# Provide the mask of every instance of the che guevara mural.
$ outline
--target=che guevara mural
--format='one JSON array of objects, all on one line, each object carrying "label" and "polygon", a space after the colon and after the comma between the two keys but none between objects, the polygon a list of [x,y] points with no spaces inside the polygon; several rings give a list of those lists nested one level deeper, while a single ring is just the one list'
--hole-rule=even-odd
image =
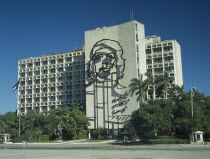
[{"label": "che guevara mural", "polygon": [[88,60],[86,63],[86,105],[87,109],[86,112],[91,124],[91,128],[95,129],[101,127],[109,129],[119,128],[121,124],[122,125],[127,121],[129,117],[128,113],[126,113],[126,109],[128,108],[129,98],[127,91],[128,84],[123,79],[129,75],[125,75],[126,64],[126,60],[124,57],[124,52],[123,48],[119,42],[115,40],[109,39],[101,39],[95,43],[89,53]]}]

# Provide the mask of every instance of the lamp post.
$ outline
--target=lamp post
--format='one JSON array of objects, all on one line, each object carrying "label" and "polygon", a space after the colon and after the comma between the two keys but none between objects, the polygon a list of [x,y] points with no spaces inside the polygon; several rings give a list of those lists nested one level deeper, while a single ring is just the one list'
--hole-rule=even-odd
[{"label": "lamp post", "polygon": [[191,95],[191,99],[190,97],[191,103],[191,109],[192,123],[192,142],[194,142],[194,137],[193,130],[194,126],[193,121],[194,112],[193,101],[194,91],[195,93],[196,89],[195,87],[191,87],[191,91],[190,89]]}]

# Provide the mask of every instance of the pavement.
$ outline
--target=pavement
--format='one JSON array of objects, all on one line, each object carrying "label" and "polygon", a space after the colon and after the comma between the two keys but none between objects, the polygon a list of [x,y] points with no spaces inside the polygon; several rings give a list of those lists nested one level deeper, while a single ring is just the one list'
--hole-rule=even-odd
[{"label": "pavement", "polygon": [[117,141],[113,141],[99,142],[94,142],[96,143],[81,141],[83,142],[73,141],[58,143],[29,143],[25,145],[23,143],[19,143],[13,144],[14,143],[6,144],[0,144],[0,159],[26,159],[30,158],[37,159],[94,159],[153,159],[204,159],[210,159],[210,145],[161,145],[143,145],[136,143],[125,143]]}]

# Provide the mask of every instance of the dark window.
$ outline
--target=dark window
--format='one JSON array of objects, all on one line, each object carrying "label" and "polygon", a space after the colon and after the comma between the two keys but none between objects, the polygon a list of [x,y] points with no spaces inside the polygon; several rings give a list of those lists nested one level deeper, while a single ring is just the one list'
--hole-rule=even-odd
[{"label": "dark window", "polygon": [[162,48],[160,47],[156,48],[153,48],[153,52],[161,52],[162,50]]},{"label": "dark window", "polygon": [[168,51],[172,50],[172,46],[164,46],[164,51]]},{"label": "dark window", "polygon": [[146,54],[151,54],[151,49],[146,49]]}]

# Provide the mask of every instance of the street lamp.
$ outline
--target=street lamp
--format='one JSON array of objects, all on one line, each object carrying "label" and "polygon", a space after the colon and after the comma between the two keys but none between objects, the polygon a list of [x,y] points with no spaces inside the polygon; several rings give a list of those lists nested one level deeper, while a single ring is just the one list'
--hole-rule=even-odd
[{"label": "street lamp", "polygon": [[195,93],[196,89],[195,87],[191,87],[191,91],[190,89],[191,95],[191,108],[192,122],[192,142],[194,142],[194,138],[193,129],[193,118],[194,114],[193,101],[194,91]]}]

